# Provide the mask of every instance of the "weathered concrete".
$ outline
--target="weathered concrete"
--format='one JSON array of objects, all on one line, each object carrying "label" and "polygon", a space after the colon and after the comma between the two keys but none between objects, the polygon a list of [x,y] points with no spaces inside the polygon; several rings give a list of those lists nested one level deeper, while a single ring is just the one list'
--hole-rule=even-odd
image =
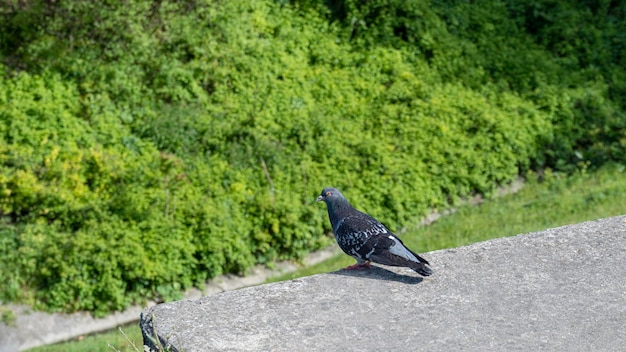
[{"label": "weathered concrete", "polygon": [[626,215],[507,238],[492,240],[454,249],[425,253],[436,273],[424,280],[409,270],[379,267],[364,271],[342,271],[232,291],[198,299],[161,304],[145,310],[140,323],[147,343],[155,347],[148,336],[157,335],[163,344],[171,344],[173,350],[189,352],[217,350],[236,351],[507,351],[626,351]]}]

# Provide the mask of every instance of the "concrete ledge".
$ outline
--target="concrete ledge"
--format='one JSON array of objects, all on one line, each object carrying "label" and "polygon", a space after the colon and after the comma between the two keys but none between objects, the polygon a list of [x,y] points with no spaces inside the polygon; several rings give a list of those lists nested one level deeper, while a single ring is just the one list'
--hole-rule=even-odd
[{"label": "concrete ledge", "polygon": [[284,282],[241,289],[198,299],[167,303],[148,308],[142,313],[140,322],[146,345],[156,350],[155,337],[174,351],[188,352],[217,350],[238,351],[493,351],[626,351],[626,216],[619,216],[513,237],[493,240],[459,248],[426,253],[425,257],[433,264],[435,275],[422,279],[410,270],[377,267],[367,271],[346,272],[341,271]]}]

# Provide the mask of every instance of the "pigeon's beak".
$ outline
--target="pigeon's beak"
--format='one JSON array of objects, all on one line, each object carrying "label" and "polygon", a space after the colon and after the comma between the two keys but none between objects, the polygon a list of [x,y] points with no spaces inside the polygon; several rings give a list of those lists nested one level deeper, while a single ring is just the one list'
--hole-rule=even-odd
[{"label": "pigeon's beak", "polygon": [[323,196],[319,195],[321,196],[317,197],[316,202],[323,201]]}]

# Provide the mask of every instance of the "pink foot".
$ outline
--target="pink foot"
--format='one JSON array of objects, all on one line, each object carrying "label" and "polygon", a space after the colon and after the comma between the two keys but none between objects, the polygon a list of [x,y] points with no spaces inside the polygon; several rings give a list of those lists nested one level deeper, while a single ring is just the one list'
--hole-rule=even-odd
[{"label": "pink foot", "polygon": [[343,270],[354,270],[369,269],[371,265],[369,261],[362,263],[357,263],[353,265],[343,268]]}]

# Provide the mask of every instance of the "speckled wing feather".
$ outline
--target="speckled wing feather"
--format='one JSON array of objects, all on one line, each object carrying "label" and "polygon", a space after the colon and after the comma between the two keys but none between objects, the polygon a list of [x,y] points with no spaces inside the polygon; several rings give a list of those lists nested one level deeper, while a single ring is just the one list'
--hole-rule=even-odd
[{"label": "speckled wing feather", "polygon": [[387,228],[375,219],[368,215],[358,211],[354,210],[352,214],[346,216],[337,223],[334,229],[336,239],[339,246],[345,253],[354,257],[360,262],[366,261],[369,254],[370,249],[366,247],[373,236],[383,235],[391,232]]}]

